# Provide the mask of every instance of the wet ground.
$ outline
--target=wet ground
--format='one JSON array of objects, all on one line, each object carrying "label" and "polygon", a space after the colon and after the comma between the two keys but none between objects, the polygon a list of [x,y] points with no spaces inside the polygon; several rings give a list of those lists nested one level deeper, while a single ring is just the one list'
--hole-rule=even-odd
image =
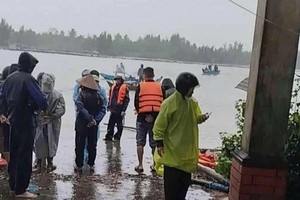
[{"label": "wet ground", "polygon": [[[80,174],[74,172],[74,133],[65,134],[61,134],[59,150],[54,160],[58,169],[51,173],[43,172],[39,174],[33,174],[29,190],[40,194],[39,199],[112,199],[119,200],[164,199],[163,184],[162,178],[150,172],[151,158],[150,149],[147,145],[145,148],[144,163],[144,174],[139,175],[134,171],[134,167],[137,163],[135,139],[135,131],[128,129],[124,130],[121,142],[106,142],[102,140],[105,133],[106,126],[101,125],[101,136],[98,142],[96,164],[95,172],[91,174],[87,168]],[[187,199],[192,200],[197,200],[218,199],[213,191],[205,191],[199,186],[194,185],[189,188]],[[5,170],[0,170],[0,199],[15,199],[10,194]]]}]

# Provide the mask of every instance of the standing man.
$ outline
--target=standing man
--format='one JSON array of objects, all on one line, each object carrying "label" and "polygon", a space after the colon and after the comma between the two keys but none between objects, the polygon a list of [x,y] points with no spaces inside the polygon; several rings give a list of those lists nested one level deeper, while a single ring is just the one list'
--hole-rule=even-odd
[{"label": "standing man", "polygon": [[156,140],[158,154],[162,157],[156,163],[164,165],[164,180],[165,200],[184,200],[189,186],[191,182],[191,173],[195,172],[197,168],[199,150],[198,149],[198,144],[199,138],[198,131],[198,125],[208,119],[208,114],[202,114],[197,101],[192,96],[195,87],[199,85],[198,79],[193,74],[185,72],[180,74],[177,78],[176,83],[176,89],[177,91],[163,102],[160,112],[157,118],[153,129],[155,142]]},{"label": "standing man", "polygon": [[[164,96],[164,92],[162,87],[160,83],[153,81],[154,75],[154,71],[152,67],[148,67],[143,70],[143,77],[144,81],[139,84],[136,90],[134,104],[137,115],[136,125],[137,135],[136,133],[137,151],[139,165],[135,167],[135,172],[141,173],[144,171],[143,166],[143,160],[144,148],[146,141],[147,135],[149,135],[149,144],[152,150],[152,154],[153,156],[156,145],[153,139],[153,134],[152,129],[156,118],[160,110],[161,103],[163,102]],[[151,170],[153,170],[155,165],[151,166]]]},{"label": "standing man", "polygon": [[141,66],[138,71],[139,83],[143,81],[143,73],[144,67],[143,69],[143,64],[141,64]]},{"label": "standing man", "polygon": [[34,113],[38,110],[46,111],[47,107],[47,101],[45,97],[42,93],[35,78],[31,74],[38,62],[38,60],[30,54],[26,52],[22,52],[19,57],[19,70],[8,77],[4,83],[1,93],[1,100],[3,104],[4,112],[8,114],[8,120],[11,126],[10,151],[10,159],[8,169],[10,190],[15,192],[15,197],[20,198],[36,198],[37,195],[27,192],[26,190],[29,184],[32,171],[32,153],[34,140],[35,126],[35,118]]},{"label": "standing man", "polygon": [[97,151],[97,132],[99,123],[101,122],[105,114],[102,113],[101,109],[103,101],[98,92],[98,86],[95,80],[92,75],[87,75],[77,81],[81,88],[81,89],[75,103],[76,104],[77,112],[75,127],[76,134],[75,139],[75,152],[76,156],[75,160],[76,166],[75,171],[81,173],[84,162],[84,150],[86,141],[87,141],[88,159],[87,163],[90,168],[90,172],[94,172],[94,168],[96,155]]},{"label": "standing man", "polygon": [[[130,100],[129,95],[129,91],[127,86],[128,85],[124,83],[124,78],[123,74],[117,74],[115,78],[115,82],[110,89],[109,96],[109,100],[107,110],[111,112],[107,128],[107,133],[104,139],[104,140],[108,141],[112,141],[112,139],[116,140],[120,140],[122,135],[123,127],[123,123],[122,123],[124,116],[125,118],[126,110],[127,108]],[[114,129],[116,123],[117,125],[117,131],[114,135]]]}]

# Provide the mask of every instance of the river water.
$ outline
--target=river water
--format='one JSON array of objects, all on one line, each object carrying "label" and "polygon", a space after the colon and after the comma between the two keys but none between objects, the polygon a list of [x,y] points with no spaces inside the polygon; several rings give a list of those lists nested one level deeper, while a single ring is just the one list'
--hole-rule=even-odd
[{"label": "river water", "polygon": [[[217,76],[202,75],[202,68],[205,65],[195,64],[191,64],[147,61],[135,60],[116,58],[82,57],[82,56],[63,55],[43,53],[32,53],[40,61],[33,73],[34,77],[40,72],[45,72],[54,74],[56,78],[56,89],[62,92],[66,101],[67,111],[63,118],[62,131],[62,136],[65,134],[73,134],[74,120],[75,120],[74,105],[72,101],[72,94],[75,80],[80,77],[82,70],[86,68],[91,69],[95,69],[104,73],[113,73],[115,66],[121,62],[125,65],[126,71],[130,74],[136,75],[138,68],[142,62],[145,66],[149,66],[154,67],[156,78],[161,76],[170,78],[175,82],[176,78],[179,73],[187,71],[195,74],[200,81],[201,87],[195,89],[194,97],[198,100],[203,112],[212,112],[210,119],[200,126],[200,148],[214,148],[220,146],[219,132],[228,132],[232,133],[236,132],[235,117],[236,112],[234,106],[236,100],[246,98],[246,92],[234,88],[238,83],[248,75],[249,71],[247,68],[225,67],[220,66],[221,73]],[[0,71],[6,66],[16,62],[20,53],[17,51],[0,50]],[[134,92],[130,92],[131,100],[129,107],[126,114],[126,125],[134,127],[136,118],[133,112],[133,98]],[[108,91],[108,86],[104,80],[100,80],[100,84]],[[103,121],[108,122],[108,114]]]}]

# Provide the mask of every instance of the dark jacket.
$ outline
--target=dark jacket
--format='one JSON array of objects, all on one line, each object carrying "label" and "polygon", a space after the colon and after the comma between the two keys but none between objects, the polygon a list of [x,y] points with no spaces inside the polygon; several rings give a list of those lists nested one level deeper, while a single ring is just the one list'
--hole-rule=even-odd
[{"label": "dark jacket", "polygon": [[47,109],[47,101],[45,95],[41,91],[39,86],[35,78],[31,74],[35,66],[38,61],[34,57],[28,53],[21,53],[19,60],[19,70],[7,77],[7,78],[3,84],[0,95],[0,103],[3,107],[2,108],[2,112],[7,115],[12,126],[16,126],[20,128],[28,126],[33,125],[33,120],[34,112],[38,110],[38,109],[45,110]]},{"label": "dark jacket", "polygon": [[112,92],[112,96],[111,93],[111,89],[110,92],[109,99],[108,108],[112,113],[121,114],[122,110],[124,112],[126,111],[130,101],[128,88],[126,91],[126,95],[125,96],[122,104],[117,104],[119,92],[120,88],[120,86],[116,86]]},{"label": "dark jacket", "polygon": [[167,98],[173,94],[176,90],[174,85],[171,79],[167,78],[165,78],[164,80],[163,78],[162,85],[163,89],[164,87],[165,93],[165,98]]},{"label": "dark jacket", "polygon": [[88,88],[82,88],[77,99],[75,103],[77,110],[77,114],[75,126],[75,130],[78,131],[83,131],[87,130],[87,126],[93,119],[97,122],[97,126],[99,124],[105,115],[105,113],[102,108],[103,102],[102,98],[100,96],[96,90],[86,89]]}]

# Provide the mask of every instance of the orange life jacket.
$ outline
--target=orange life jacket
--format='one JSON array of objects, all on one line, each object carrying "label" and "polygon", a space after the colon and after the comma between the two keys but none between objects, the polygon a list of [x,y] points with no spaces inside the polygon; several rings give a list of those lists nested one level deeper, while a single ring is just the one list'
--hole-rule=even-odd
[{"label": "orange life jacket", "polygon": [[163,100],[163,94],[161,86],[161,84],[157,82],[142,82],[140,83],[139,102],[139,113],[150,112],[159,112],[161,104]]},{"label": "orange life jacket", "polygon": [[[117,104],[121,104],[119,105],[123,104],[123,102],[125,98],[127,90],[127,84],[124,84],[124,83],[120,86],[117,99]],[[109,99],[110,101],[109,103],[111,104],[112,99],[113,95],[113,92],[116,86],[116,84],[113,84],[111,88]]]}]

